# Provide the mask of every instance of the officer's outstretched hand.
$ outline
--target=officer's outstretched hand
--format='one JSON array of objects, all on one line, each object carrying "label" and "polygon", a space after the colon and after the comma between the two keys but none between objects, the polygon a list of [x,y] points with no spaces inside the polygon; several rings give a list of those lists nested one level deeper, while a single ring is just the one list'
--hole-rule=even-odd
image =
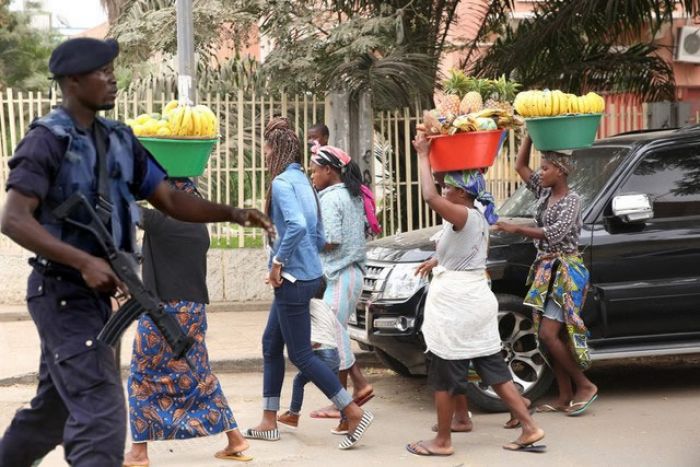
[{"label": "officer's outstretched hand", "polygon": [[116,275],[106,260],[102,258],[91,256],[80,269],[83,278],[88,286],[101,292],[114,293],[117,289],[124,293],[128,292],[126,287]]},{"label": "officer's outstretched hand", "polygon": [[245,227],[256,227],[265,229],[268,234],[271,238],[274,238],[276,233],[273,225],[267,215],[256,209],[240,209],[234,208],[233,213],[233,221]]}]

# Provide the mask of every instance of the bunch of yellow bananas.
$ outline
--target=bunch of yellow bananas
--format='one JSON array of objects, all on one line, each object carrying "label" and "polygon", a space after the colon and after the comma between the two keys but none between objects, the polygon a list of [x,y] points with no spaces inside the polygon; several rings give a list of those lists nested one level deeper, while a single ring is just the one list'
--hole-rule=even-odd
[{"label": "bunch of yellow bananas", "polygon": [[537,90],[520,92],[516,97],[513,104],[514,108],[518,114],[524,117],[545,117],[572,114],[589,114],[602,113],[605,108],[605,101],[603,97],[593,92],[589,92],[584,96],[577,96],[573,94],[567,94],[557,90],[551,91],[547,90],[541,91]]},{"label": "bunch of yellow bananas", "polygon": [[193,136],[212,137],[217,135],[218,131],[218,123],[217,119],[211,110],[205,106],[201,105],[193,106],[178,106],[171,110],[167,114],[173,136]]},{"label": "bunch of yellow bananas", "polygon": [[126,120],[126,124],[130,126],[136,136],[152,136],[163,137],[170,136],[171,132],[168,120],[163,118],[160,114],[156,113],[151,114],[142,114],[131,120]]},{"label": "bunch of yellow bananas", "polygon": [[136,136],[168,137],[177,136],[210,138],[218,136],[218,120],[212,111],[204,105],[188,106],[189,105],[179,106],[177,100],[173,100],[163,107],[163,114],[142,114],[132,120],[127,120],[126,123],[131,126]]}]

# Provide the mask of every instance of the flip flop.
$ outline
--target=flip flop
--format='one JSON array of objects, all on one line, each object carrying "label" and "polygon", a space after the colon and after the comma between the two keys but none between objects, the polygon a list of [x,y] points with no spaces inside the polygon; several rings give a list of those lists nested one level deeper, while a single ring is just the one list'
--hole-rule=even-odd
[{"label": "flip flop", "polygon": [[511,451],[518,451],[540,453],[546,451],[546,445],[536,445],[536,443],[544,439],[545,435],[542,431],[542,435],[538,438],[530,442],[526,443],[516,440],[503,446],[503,449]]},{"label": "flip flop", "polygon": [[280,440],[279,430],[275,429],[262,431],[250,429],[247,429],[243,434],[244,438],[268,441],[276,441]]},{"label": "flip flop", "polygon": [[245,455],[241,452],[229,453],[224,452],[226,451],[220,451],[215,454],[215,458],[220,459],[236,461],[247,462],[253,460],[253,457]]},{"label": "flip flop", "polygon": [[516,429],[521,427],[521,421],[514,417],[511,417],[503,426],[504,429]]},{"label": "flip flop", "polygon": [[310,417],[316,419],[341,419],[340,411],[336,409],[332,410],[322,409],[313,411],[309,414]]},{"label": "flip flop", "polygon": [[364,411],[363,415],[358,425],[352,433],[348,433],[343,441],[339,442],[338,448],[342,450],[346,450],[351,448],[355,446],[362,438],[365,432],[369,427],[372,423],[374,419],[374,415],[368,411]]},{"label": "flip flop", "polygon": [[416,447],[420,447],[424,452],[419,451],[411,444],[406,444],[406,449],[409,453],[420,456],[440,456],[445,457],[453,455],[455,453],[439,453],[432,451],[424,445],[422,440],[414,443]]},{"label": "flip flop", "polygon": [[577,416],[583,414],[588,408],[597,398],[598,394],[596,393],[587,401],[571,403],[569,408],[566,412],[567,416]]},{"label": "flip flop", "polygon": [[538,405],[534,412],[540,413],[544,413],[565,412],[566,408],[562,407],[558,407],[554,405],[548,404],[544,404],[539,406]]},{"label": "flip flop", "polygon": [[532,443],[527,444],[516,441],[510,443],[503,446],[503,449],[511,451],[531,452],[536,453],[541,453],[546,452],[546,445],[536,445]]},{"label": "flip flop", "polygon": [[372,390],[366,394],[353,400],[353,401],[356,405],[361,406],[363,405],[373,398],[374,398],[374,394]]},{"label": "flip flop", "polygon": [[[340,419],[341,417],[340,411],[336,409],[328,410],[330,409],[322,409],[313,411],[308,415],[312,418],[319,419]],[[366,394],[353,400],[355,404],[361,407],[374,397],[373,389]]]},{"label": "flip flop", "polygon": [[123,462],[122,467],[149,467],[150,463],[148,462],[144,463],[124,463]]},{"label": "flip flop", "polygon": [[[503,426],[504,429],[516,429],[521,427],[522,425],[521,421],[511,414],[510,418]],[[530,415],[531,415],[537,410],[531,405],[527,407],[527,409]]]}]

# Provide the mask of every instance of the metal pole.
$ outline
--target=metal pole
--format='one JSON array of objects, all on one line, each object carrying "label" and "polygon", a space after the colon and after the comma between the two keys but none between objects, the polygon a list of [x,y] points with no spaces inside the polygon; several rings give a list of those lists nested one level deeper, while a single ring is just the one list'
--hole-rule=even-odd
[{"label": "metal pole", "polygon": [[178,93],[180,104],[195,104],[196,82],[196,66],[194,56],[193,17],[193,0],[176,0],[177,40],[178,84]]}]

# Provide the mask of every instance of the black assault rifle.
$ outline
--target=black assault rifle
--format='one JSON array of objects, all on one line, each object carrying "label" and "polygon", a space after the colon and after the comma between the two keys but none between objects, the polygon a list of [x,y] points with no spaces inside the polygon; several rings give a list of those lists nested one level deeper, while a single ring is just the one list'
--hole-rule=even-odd
[{"label": "black assault rifle", "polygon": [[[111,346],[116,346],[124,332],[134,320],[138,319],[142,313],[147,313],[164,337],[177,359],[183,358],[187,359],[186,354],[193,344],[195,340],[183,332],[175,318],[164,311],[162,303],[146,288],[137,273],[137,265],[133,256],[116,248],[110,233],[94,209],[82,193],[77,192],[52,211],[54,216],[58,219],[92,233],[106,253],[108,261],[115,273],[128,289],[131,298],[115,313],[110,318],[97,337],[99,341]],[[90,223],[83,223],[70,218],[71,213],[79,208],[82,213],[87,213],[90,218]],[[188,365],[192,366],[188,359]]]}]

